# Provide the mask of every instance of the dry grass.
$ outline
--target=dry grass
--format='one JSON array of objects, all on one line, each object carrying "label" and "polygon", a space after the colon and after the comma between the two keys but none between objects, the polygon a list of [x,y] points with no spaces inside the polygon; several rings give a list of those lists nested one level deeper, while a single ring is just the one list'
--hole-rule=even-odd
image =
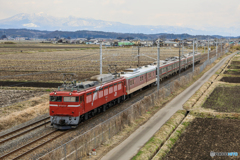
[{"label": "dry grass", "polygon": [[37,117],[38,116],[43,114],[48,113],[49,105],[49,95],[47,94],[44,95],[39,97],[30,98],[32,99],[22,102],[6,107],[0,108],[0,131],[7,129],[25,122]]}]

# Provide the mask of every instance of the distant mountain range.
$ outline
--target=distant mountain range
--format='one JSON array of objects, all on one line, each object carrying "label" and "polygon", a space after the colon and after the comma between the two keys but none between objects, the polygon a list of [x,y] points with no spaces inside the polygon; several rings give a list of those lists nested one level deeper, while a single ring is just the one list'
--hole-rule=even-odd
[{"label": "distant mountain range", "polygon": [[[38,38],[42,39],[55,38],[69,38],[73,39],[78,38],[109,38],[114,39],[118,38],[127,39],[127,38],[132,39],[132,38],[137,39],[144,39],[153,40],[158,38],[165,39],[176,39],[174,38],[183,39],[187,39],[191,38],[204,39],[211,38],[209,39],[220,38],[229,38],[227,37],[223,37],[218,35],[212,36],[197,35],[181,34],[168,34],[164,33],[156,34],[148,34],[128,33],[119,33],[113,32],[93,31],[84,30],[78,31],[44,31],[28,29],[0,29],[0,38],[4,32],[7,36],[11,36],[12,38],[19,37]],[[235,37],[230,37],[233,38]]]},{"label": "distant mountain range", "polygon": [[[42,38],[52,38],[56,37],[71,38],[113,38],[123,37],[121,38],[131,37],[137,39],[151,39],[162,38],[171,39],[178,38],[182,39],[187,38],[195,38],[203,39],[208,36],[203,36],[204,31],[190,29],[190,28],[177,27],[167,26],[155,26],[133,25],[125,24],[117,22],[113,22],[83,18],[70,17],[66,18],[58,18],[44,14],[28,14],[22,13],[6,19],[0,20],[0,36],[2,36],[5,32],[7,36],[16,37]],[[214,31],[209,38],[223,38],[219,35],[213,35]]]},{"label": "distant mountain range", "polygon": [[197,30],[189,28],[184,27],[172,26],[166,26],[162,25],[158,26],[146,25],[133,25],[125,24],[118,22],[114,22],[99,20],[88,18],[79,18],[71,16],[66,18],[59,18],[55,17],[45,14],[40,13],[38,14],[31,14],[21,13],[9,18],[4,19],[0,20],[0,29],[20,29],[24,28],[29,29],[39,30],[56,31],[56,30],[61,31],[76,31],[80,30],[101,31],[106,32],[129,33],[133,33],[154,34],[158,33],[179,34],[186,33],[192,35],[230,35],[223,32],[218,31],[214,29],[206,31],[207,30]]}]

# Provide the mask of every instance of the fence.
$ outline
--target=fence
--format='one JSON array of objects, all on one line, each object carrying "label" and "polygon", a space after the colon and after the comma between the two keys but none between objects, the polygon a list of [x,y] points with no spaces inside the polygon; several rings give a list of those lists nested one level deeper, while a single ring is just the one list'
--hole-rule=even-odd
[{"label": "fence", "polygon": [[178,79],[171,82],[164,86],[158,91],[157,90],[148,96],[145,96],[142,100],[137,102],[119,113],[114,116],[91,129],[84,133],[78,136],[66,143],[55,149],[43,156],[38,159],[79,159],[85,156],[94,149],[99,147],[103,143],[118,133],[127,125],[131,125],[134,120],[138,118],[144,113],[152,107],[158,102],[167,97],[171,95],[176,89],[189,83],[192,81],[194,75],[201,73],[206,66],[214,62],[218,57],[213,57],[208,61],[204,62],[200,67],[197,67],[194,73],[189,73],[183,76]]}]

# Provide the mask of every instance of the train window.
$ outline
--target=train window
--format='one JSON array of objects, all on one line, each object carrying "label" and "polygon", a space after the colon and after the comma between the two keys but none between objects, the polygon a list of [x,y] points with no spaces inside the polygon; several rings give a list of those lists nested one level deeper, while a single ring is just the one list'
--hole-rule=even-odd
[{"label": "train window", "polygon": [[113,87],[110,87],[109,90],[109,94],[113,93]]},{"label": "train window", "polygon": [[90,103],[92,100],[92,95],[90,95],[86,97],[86,103]]},{"label": "train window", "polygon": [[118,86],[118,90],[119,90],[123,87],[122,86],[120,83]]},{"label": "train window", "polygon": [[83,96],[80,96],[80,103],[84,102],[83,101]]},{"label": "train window", "polygon": [[104,96],[108,95],[108,89],[105,89],[104,92]]},{"label": "train window", "polygon": [[114,92],[118,91],[117,90],[117,86],[118,85],[114,86]]},{"label": "train window", "polygon": [[106,89],[109,87],[107,86],[105,87],[103,88]]},{"label": "train window", "polygon": [[89,93],[86,94],[88,95],[93,94],[91,93],[93,92],[89,92]]},{"label": "train window", "polygon": [[103,90],[103,88],[100,88],[99,91]]},{"label": "train window", "polygon": [[109,86],[110,87],[114,86],[113,85],[113,84]]},{"label": "train window", "polygon": [[118,82],[119,85],[121,82]]},{"label": "train window", "polygon": [[134,80],[130,80],[130,85],[133,85],[134,84]]},{"label": "train window", "polygon": [[151,73],[148,74],[149,78],[151,78]]},{"label": "train window", "polygon": [[50,96],[50,101],[53,102],[62,102],[62,96]]},{"label": "train window", "polygon": [[63,97],[63,101],[66,102],[79,102],[79,97]]},{"label": "train window", "polygon": [[96,90],[94,91],[92,92],[95,93],[98,91]]},{"label": "train window", "polygon": [[114,85],[117,85],[117,83],[114,83]]},{"label": "train window", "polygon": [[100,91],[99,94],[99,98],[103,97],[103,91]]}]

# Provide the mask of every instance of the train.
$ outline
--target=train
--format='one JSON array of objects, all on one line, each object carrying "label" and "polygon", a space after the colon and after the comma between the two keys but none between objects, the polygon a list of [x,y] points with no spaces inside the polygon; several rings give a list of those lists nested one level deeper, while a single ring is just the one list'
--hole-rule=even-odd
[{"label": "train", "polygon": [[[145,87],[152,86],[156,84],[157,80],[157,62],[153,62],[152,64],[143,66],[139,66],[135,68],[130,68],[126,69],[121,72],[113,74],[106,74],[96,75],[91,77],[89,81],[82,82],[78,82],[74,81],[70,84],[65,83],[58,87],[58,90],[54,91],[50,93],[49,110],[51,124],[54,128],[62,130],[68,129],[75,128],[81,123],[101,112],[105,112],[109,108],[126,100],[132,97],[133,93],[143,89]],[[196,64],[201,61],[201,54],[196,52],[191,52],[180,57],[180,66],[179,63],[179,57],[170,57],[165,60],[160,60],[160,65],[159,70],[160,72],[159,77],[160,81],[179,72],[179,69],[183,71],[192,66],[193,62],[193,53],[194,55],[194,63]]]}]

